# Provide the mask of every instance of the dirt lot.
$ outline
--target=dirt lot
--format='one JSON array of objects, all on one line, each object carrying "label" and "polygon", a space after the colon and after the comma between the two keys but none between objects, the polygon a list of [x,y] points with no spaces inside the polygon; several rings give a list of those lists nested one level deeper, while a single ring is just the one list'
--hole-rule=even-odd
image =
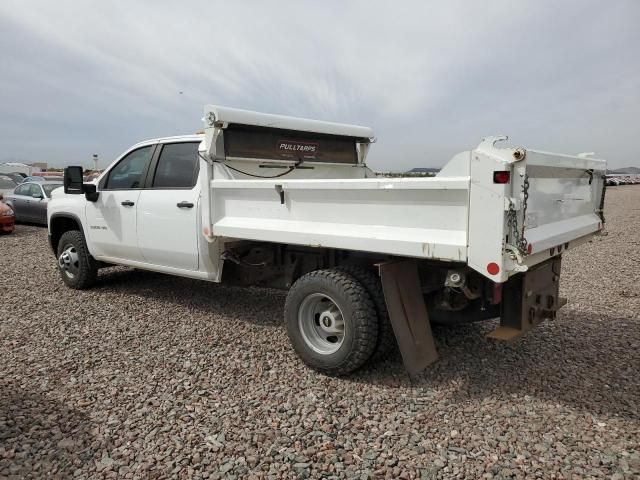
[{"label": "dirt lot", "polygon": [[111,478],[379,478],[581,478],[592,477],[637,478],[640,472],[640,185],[609,189],[606,214],[609,234],[564,256],[563,290],[569,301],[555,322],[545,324],[513,345],[491,344],[482,338],[494,323],[435,330],[441,361],[410,383],[398,358],[370,367],[346,379],[331,379],[303,367],[291,350],[281,322],[284,294],[275,291],[233,288],[121,268],[102,270],[97,287],[84,293],[68,290],[59,279],[44,228],[19,225],[14,235],[0,237],[0,478],[46,477]]}]

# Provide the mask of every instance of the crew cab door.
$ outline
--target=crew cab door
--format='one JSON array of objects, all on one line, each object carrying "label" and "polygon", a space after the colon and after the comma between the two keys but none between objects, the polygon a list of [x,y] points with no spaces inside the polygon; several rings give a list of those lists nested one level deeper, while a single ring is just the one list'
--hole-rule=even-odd
[{"label": "crew cab door", "polygon": [[101,180],[98,189],[100,193],[97,202],[87,202],[86,213],[88,233],[93,249],[94,256],[142,262],[143,258],[138,246],[137,231],[137,216],[136,212],[141,190],[144,185],[150,162],[156,145],[147,145],[126,153],[109,171]]},{"label": "crew cab door", "polygon": [[198,247],[198,214],[199,189],[197,182],[199,168],[198,149],[199,142],[184,142],[159,144],[149,171],[146,187],[141,193],[138,203],[138,244],[145,262],[160,266],[186,270],[197,270],[199,262]]}]

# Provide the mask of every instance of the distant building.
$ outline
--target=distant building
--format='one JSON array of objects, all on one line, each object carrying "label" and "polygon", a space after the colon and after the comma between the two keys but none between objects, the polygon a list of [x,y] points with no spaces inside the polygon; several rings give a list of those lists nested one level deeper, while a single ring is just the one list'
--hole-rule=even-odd
[{"label": "distant building", "polygon": [[42,171],[46,171],[48,168],[48,164],[45,162],[34,162],[30,164],[32,165],[30,166],[38,168]]}]

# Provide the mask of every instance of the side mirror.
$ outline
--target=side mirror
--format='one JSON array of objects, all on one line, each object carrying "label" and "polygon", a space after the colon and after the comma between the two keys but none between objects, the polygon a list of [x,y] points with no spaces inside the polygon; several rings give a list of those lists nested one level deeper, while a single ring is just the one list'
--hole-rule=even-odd
[{"label": "side mirror", "polygon": [[69,166],[64,169],[64,190],[65,194],[80,194],[84,193],[83,180],[83,170],[81,166]]}]

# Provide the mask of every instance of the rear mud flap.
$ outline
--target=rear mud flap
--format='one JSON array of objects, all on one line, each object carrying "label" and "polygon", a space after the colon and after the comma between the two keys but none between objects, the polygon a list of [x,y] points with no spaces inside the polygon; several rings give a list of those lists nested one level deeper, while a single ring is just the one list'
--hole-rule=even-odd
[{"label": "rear mud flap", "polygon": [[416,261],[398,261],[378,265],[385,299],[392,326],[403,360],[404,366],[410,375],[416,374],[437,360],[438,356],[433,338],[428,315],[421,288]]},{"label": "rear mud flap", "polygon": [[488,334],[487,338],[510,341],[517,338],[546,319],[555,319],[557,310],[566,304],[566,299],[559,297],[559,285],[561,266],[561,257],[555,257],[522,274],[511,277],[504,285],[500,327]]}]

